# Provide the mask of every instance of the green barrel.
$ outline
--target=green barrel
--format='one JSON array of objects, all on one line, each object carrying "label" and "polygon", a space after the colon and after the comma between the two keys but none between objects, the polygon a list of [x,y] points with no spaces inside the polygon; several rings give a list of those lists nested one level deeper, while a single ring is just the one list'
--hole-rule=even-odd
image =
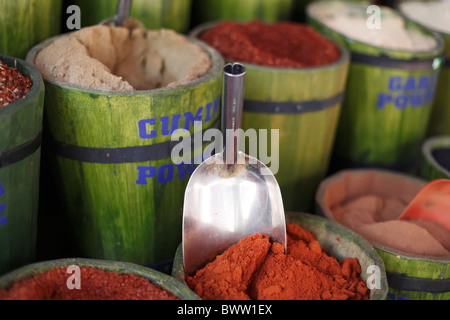
[{"label": "green barrel", "polygon": [[[342,14],[348,6],[356,7],[365,18],[367,7],[361,4],[338,1],[317,1],[308,6],[308,22],[321,33],[339,41],[347,46],[352,54],[346,92],[336,138],[335,153],[335,169],[354,167],[375,167],[408,171],[415,170],[420,154],[420,148],[425,137],[435,95],[444,49],[443,39],[438,35],[430,32],[410,20],[405,20],[405,25],[408,30],[414,30],[433,37],[438,43],[433,50],[421,52],[405,51],[381,48],[349,38],[325,25],[321,20],[321,15],[332,14]],[[396,12],[384,6],[380,17],[399,16]]]},{"label": "green barrel", "polygon": [[14,57],[25,58],[28,51],[35,45],[44,40],[61,32],[61,20],[62,0],[0,0],[0,53],[6,54]]},{"label": "green barrel", "polygon": [[435,136],[427,139],[424,143],[422,149],[422,162],[420,171],[420,175],[425,179],[429,180],[444,179],[450,179],[450,136]]},{"label": "green barrel", "polygon": [[39,189],[39,183],[41,144],[44,102],[44,84],[40,73],[31,65],[21,60],[0,54],[0,61],[11,67],[15,67],[23,74],[29,76],[33,84],[26,97],[9,104],[0,109],[0,243],[0,275],[17,267],[30,263],[35,260]]},{"label": "green barrel", "polygon": [[[27,279],[39,274],[56,268],[79,267],[89,267],[108,272],[114,272],[120,274],[130,274],[145,278],[151,283],[171,293],[182,300],[199,300],[199,297],[185,285],[168,275],[160,272],[156,270],[132,263],[92,259],[76,258],[68,258],[64,259],[52,260],[30,264],[17,269],[0,277],[0,289],[10,289],[16,283]],[[67,280],[74,273],[67,273]],[[61,286],[67,286],[67,282],[58,284]],[[83,290],[83,283],[82,281],[80,290]]]},{"label": "green barrel", "polygon": [[273,22],[287,20],[291,20],[293,9],[295,4],[295,0],[217,0],[193,0],[193,14],[197,24],[214,21],[231,20],[243,22],[257,19],[266,22]]},{"label": "green barrel", "polygon": [[[348,50],[342,45],[335,42],[341,53],[340,58],[333,63],[322,67],[300,68],[274,68],[245,63],[246,73],[242,127],[247,137],[251,138],[253,133],[258,138],[258,151],[251,147],[251,140],[245,140],[248,147],[245,152],[259,159],[271,169],[279,184],[283,196],[284,208],[288,211],[303,211],[308,212],[313,209],[315,191],[319,183],[325,176],[328,170],[344,94],[350,59]],[[197,36],[203,31],[211,27],[215,23],[207,23],[193,30],[191,36]]]},{"label": "green barrel", "polygon": [[[387,296],[389,299],[396,300],[414,299],[419,300],[450,300],[450,256],[438,257],[424,256],[407,253],[370,241],[373,246],[384,262],[389,288]],[[409,203],[426,183],[426,181],[401,173],[376,169],[354,169],[341,171],[323,180],[318,189],[316,196],[316,213],[336,222],[337,220],[331,209],[335,206],[364,195],[375,195],[385,197],[397,197],[405,203]],[[397,193],[391,191],[397,189]]]},{"label": "green barrel", "polygon": [[[428,127],[428,136],[450,135],[450,33],[446,33],[442,31],[433,30],[433,29],[420,22],[420,17],[414,16],[408,12],[402,4],[402,0],[398,5],[400,12],[407,17],[421,24],[434,32],[438,32],[443,38],[445,42],[446,52],[446,60],[441,70],[437,87],[435,100]],[[425,1],[433,3],[437,1]],[[442,12],[442,14],[448,14],[448,12]],[[410,1],[414,3],[418,1]],[[447,18],[447,15],[443,16]]]},{"label": "green barrel", "polygon": [[[183,33],[188,31],[190,26],[192,0],[133,0],[130,16],[142,22],[147,29],[158,29],[163,28],[172,29],[178,32]],[[78,5],[81,11],[81,23],[82,27],[89,26],[97,24],[106,19],[113,18],[117,13],[118,0],[70,0],[71,4]]]},{"label": "green barrel", "polygon": [[[357,258],[360,264],[362,271],[360,275],[370,289],[370,300],[385,300],[388,290],[388,286],[385,269],[383,261],[371,245],[364,238],[347,228],[334,221],[310,214],[297,212],[286,212],[286,223],[294,223],[307,230],[314,233],[318,242],[328,255],[335,257],[339,262],[346,258]],[[183,261],[182,246],[180,245],[177,250],[174,260],[172,275],[181,282],[185,284]],[[372,282],[376,276],[378,281],[376,281],[374,286]],[[374,274],[377,269],[378,275]]]},{"label": "green barrel", "polygon": [[[212,67],[208,74],[185,85],[152,90],[128,92],[115,92],[84,89],[55,81],[46,81],[46,96],[44,122],[49,141],[46,146],[49,151],[47,156],[55,173],[57,188],[77,239],[77,243],[81,253],[90,258],[126,261],[147,265],[172,259],[182,234],[182,213],[184,193],[190,175],[195,168],[195,164],[175,164],[170,155],[177,142],[170,141],[173,131],[181,127],[194,133],[194,121],[202,121],[203,130],[218,126],[220,111],[221,77],[224,63],[220,53],[197,41],[211,57]],[[28,55],[27,60],[34,62],[37,52],[55,40],[51,39],[33,48]]]}]

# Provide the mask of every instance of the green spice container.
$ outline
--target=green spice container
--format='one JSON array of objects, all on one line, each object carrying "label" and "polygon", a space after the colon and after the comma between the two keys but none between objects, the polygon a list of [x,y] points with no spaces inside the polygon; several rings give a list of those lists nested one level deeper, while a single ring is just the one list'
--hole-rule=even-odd
[{"label": "green spice container", "polygon": [[435,136],[427,139],[424,143],[422,149],[422,163],[420,173],[423,178],[428,180],[445,179],[450,179],[450,136]]},{"label": "green spice container", "polygon": [[[62,259],[40,262],[24,266],[0,277],[0,289],[10,289],[14,284],[50,270],[72,267],[71,271],[67,273],[66,282],[57,284],[55,281],[48,285],[59,286],[67,286],[67,283],[73,284],[73,276],[76,275],[74,267],[80,267],[80,277],[82,277],[82,267],[88,267],[97,269],[106,272],[114,272],[120,275],[125,274],[129,274],[148,279],[149,282],[183,300],[199,300],[199,297],[186,286],[170,276],[152,269],[131,263],[91,259],[77,258]],[[83,281],[81,281],[79,290],[83,291]],[[137,291],[136,297],[139,297],[139,292]],[[57,291],[62,291],[60,287]],[[36,294],[39,294],[39,290],[37,290]],[[44,289],[46,284],[43,282]],[[90,284],[91,288],[94,285]]]},{"label": "green spice container", "polygon": [[[294,223],[307,230],[314,233],[318,242],[328,255],[334,257],[340,262],[346,258],[357,258],[361,268],[360,276],[368,285],[370,292],[370,300],[385,300],[388,290],[385,268],[383,261],[371,245],[362,237],[334,221],[310,214],[297,212],[286,212],[286,223]],[[172,276],[186,285],[184,271],[182,246],[180,245],[176,252],[172,272]],[[375,276],[377,278],[374,284]]]},{"label": "green spice container", "polygon": [[[150,90],[120,91],[89,89],[46,77],[45,123],[48,135],[48,157],[55,174],[56,182],[64,206],[69,216],[81,253],[91,258],[132,262],[147,265],[171,259],[181,238],[184,191],[190,175],[195,168],[195,163],[178,164],[172,161],[171,152],[178,141],[171,141],[171,135],[177,129],[186,129],[193,135],[195,121],[202,121],[204,130],[217,126],[220,113],[221,82],[223,59],[215,50],[195,40],[187,41],[185,37],[178,34],[176,39],[183,39],[182,53],[174,51],[172,39],[153,57],[161,57],[168,67],[164,70],[170,73],[178,62],[186,57],[198,57],[200,51],[212,61],[209,72],[197,79],[186,83]],[[43,50],[61,38],[55,38],[40,44],[32,49],[28,55],[27,60],[36,63],[36,57]],[[114,48],[105,49],[106,41],[95,40],[99,48],[96,58],[104,63],[108,52],[115,52]],[[187,43],[200,46],[199,51],[186,50]],[[149,30],[143,39],[149,39],[160,32]],[[100,26],[79,30],[77,35],[94,28],[100,33]],[[90,73],[82,70],[81,79],[83,83]],[[138,62],[133,76],[142,71]],[[104,39],[111,32],[107,29],[100,39]],[[138,61],[132,56],[127,56],[128,61]],[[162,34],[175,34],[172,30]]]},{"label": "green spice container", "polygon": [[[371,236],[369,241],[383,260],[385,265],[389,289],[387,297],[393,300],[415,299],[420,300],[448,300],[450,296],[450,255],[424,255],[430,248],[422,251],[424,254],[412,253],[408,237],[417,238],[419,234],[423,236],[417,228],[405,229],[409,235],[405,237],[404,226],[393,228],[393,224],[404,208],[426,184],[426,181],[405,174],[377,169],[368,170],[358,169],[341,171],[323,180],[319,187],[316,195],[317,213],[350,228],[365,237]],[[346,218],[338,208],[353,201],[359,201],[358,210]],[[368,204],[362,209],[362,197],[380,197],[384,202],[382,209],[375,209],[373,200],[366,200]],[[387,201],[392,201],[393,198],[403,204],[399,207],[395,207],[393,201],[389,206]],[[373,231],[366,229],[369,224],[371,228],[378,228],[378,238],[375,237]],[[366,213],[380,210],[373,219]],[[399,235],[396,240],[391,240],[394,235]],[[390,246],[385,242],[390,240]]]},{"label": "green spice container", "polygon": [[30,48],[42,41],[61,32],[61,21],[62,0],[18,0],[14,1],[8,0],[0,0],[0,53],[5,54],[23,59]]},{"label": "green spice container", "polygon": [[194,9],[193,12],[198,24],[212,21],[231,20],[244,22],[257,19],[266,22],[272,22],[290,20],[292,17],[292,12],[295,4],[295,0],[218,0],[193,0]]},{"label": "green spice container", "polygon": [[432,112],[428,128],[428,136],[449,135],[450,133],[450,44],[450,26],[448,23],[448,16],[450,13],[450,3],[443,1],[401,1],[398,6],[401,13],[407,17],[413,20],[432,31],[440,34],[444,38],[446,50],[446,60],[441,70]]},{"label": "green spice container", "polygon": [[[192,0],[133,0],[131,9],[130,16],[142,22],[147,29],[156,29],[165,28],[172,29],[178,32],[183,33],[189,30],[191,14]],[[71,3],[79,6],[81,10],[81,21],[82,27],[91,26],[99,23],[104,20],[115,16],[117,12],[118,0],[71,0]]]},{"label": "green spice container", "polygon": [[[344,167],[377,167],[409,171],[415,168],[420,152],[421,145],[425,137],[434,99],[441,64],[444,53],[444,45],[442,37],[432,33],[410,20],[405,20],[394,11],[386,7],[380,7],[381,29],[377,34],[376,16],[367,15],[367,5],[342,1],[318,1],[308,5],[308,18],[311,25],[325,35],[335,39],[346,45],[351,53],[351,62],[346,93],[336,139],[335,152],[335,165],[337,169]],[[411,46],[407,40],[420,45],[420,50],[415,46]],[[354,31],[361,34],[344,35]],[[400,46],[411,50],[396,49]],[[391,35],[400,35],[391,39]]]},{"label": "green spice container", "polygon": [[35,260],[38,207],[41,145],[44,99],[44,84],[40,73],[31,65],[19,59],[0,54],[0,61],[10,67],[14,67],[24,75],[30,77],[33,86],[25,97],[0,108],[0,242],[0,275],[17,267],[30,263]]},{"label": "green spice container", "polygon": [[[344,94],[350,58],[348,50],[342,45],[333,41],[340,55],[336,61],[317,67],[291,68],[269,67],[243,62],[246,68],[246,78],[242,127],[245,133],[251,138],[253,132],[258,137],[258,147],[247,144],[246,153],[258,158],[269,167],[275,175],[281,189],[285,209],[293,211],[307,211],[313,208],[315,191],[319,183],[326,175],[329,165]],[[198,37],[201,33],[215,25],[214,22],[200,26],[193,30],[192,35]]]}]

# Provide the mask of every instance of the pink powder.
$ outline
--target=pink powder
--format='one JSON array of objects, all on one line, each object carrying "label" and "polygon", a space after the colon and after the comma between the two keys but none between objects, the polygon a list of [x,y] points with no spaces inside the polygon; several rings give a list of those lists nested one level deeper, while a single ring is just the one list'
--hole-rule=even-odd
[{"label": "pink powder", "polygon": [[420,220],[410,220],[406,221],[397,219],[406,207],[406,203],[394,197],[383,197],[375,195],[365,195],[330,208],[334,216],[337,221],[360,234],[368,240],[372,242],[402,251],[406,253],[433,256],[445,256],[450,255],[450,230],[435,222]]}]

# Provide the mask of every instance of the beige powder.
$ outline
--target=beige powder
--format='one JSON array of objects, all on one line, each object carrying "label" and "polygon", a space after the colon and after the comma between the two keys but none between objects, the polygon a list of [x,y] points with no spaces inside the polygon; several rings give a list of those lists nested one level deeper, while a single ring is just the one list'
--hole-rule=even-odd
[{"label": "beige powder", "polygon": [[185,37],[170,30],[146,30],[142,28],[129,29],[123,27],[93,26],[62,36],[40,51],[36,56],[35,64],[46,80],[55,80],[80,87],[106,91],[119,91],[150,90],[163,87],[170,87],[188,83],[208,73],[212,64],[210,57],[201,47],[188,41]]},{"label": "beige powder", "polygon": [[331,29],[351,39],[382,48],[394,50],[415,51],[430,51],[437,47],[437,42],[432,36],[419,32],[407,27],[404,19],[393,10],[385,6],[376,6],[381,9],[380,22],[379,26],[372,26],[373,21],[370,14],[367,13],[368,5],[361,3],[356,3],[344,1],[323,1],[323,3],[319,2],[309,8],[309,14]]}]

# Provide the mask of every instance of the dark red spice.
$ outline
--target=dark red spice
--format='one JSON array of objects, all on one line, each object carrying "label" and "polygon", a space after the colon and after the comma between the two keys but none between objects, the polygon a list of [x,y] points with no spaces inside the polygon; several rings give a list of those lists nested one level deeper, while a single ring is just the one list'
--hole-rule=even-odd
[{"label": "dark red spice", "polygon": [[90,267],[80,267],[81,273],[81,290],[74,289],[70,290],[67,286],[67,281],[71,275],[67,273],[67,267],[61,267],[49,270],[14,284],[9,290],[0,290],[0,300],[178,300],[180,299],[167,291],[151,283],[146,278],[131,274],[119,274],[115,272],[110,272]]},{"label": "dark red spice", "polygon": [[240,24],[229,21],[225,21],[201,33],[199,38],[217,49],[226,59],[243,62],[272,67],[280,67],[299,68],[323,66],[331,63],[339,59],[340,53],[337,47],[330,41],[325,38],[310,27],[306,25],[290,22],[281,22],[274,24],[264,24],[258,21]]},{"label": "dark red spice", "polygon": [[22,74],[15,68],[9,67],[0,60],[0,108],[9,104],[19,99],[24,97],[29,91],[32,85],[32,82],[28,76]]}]

